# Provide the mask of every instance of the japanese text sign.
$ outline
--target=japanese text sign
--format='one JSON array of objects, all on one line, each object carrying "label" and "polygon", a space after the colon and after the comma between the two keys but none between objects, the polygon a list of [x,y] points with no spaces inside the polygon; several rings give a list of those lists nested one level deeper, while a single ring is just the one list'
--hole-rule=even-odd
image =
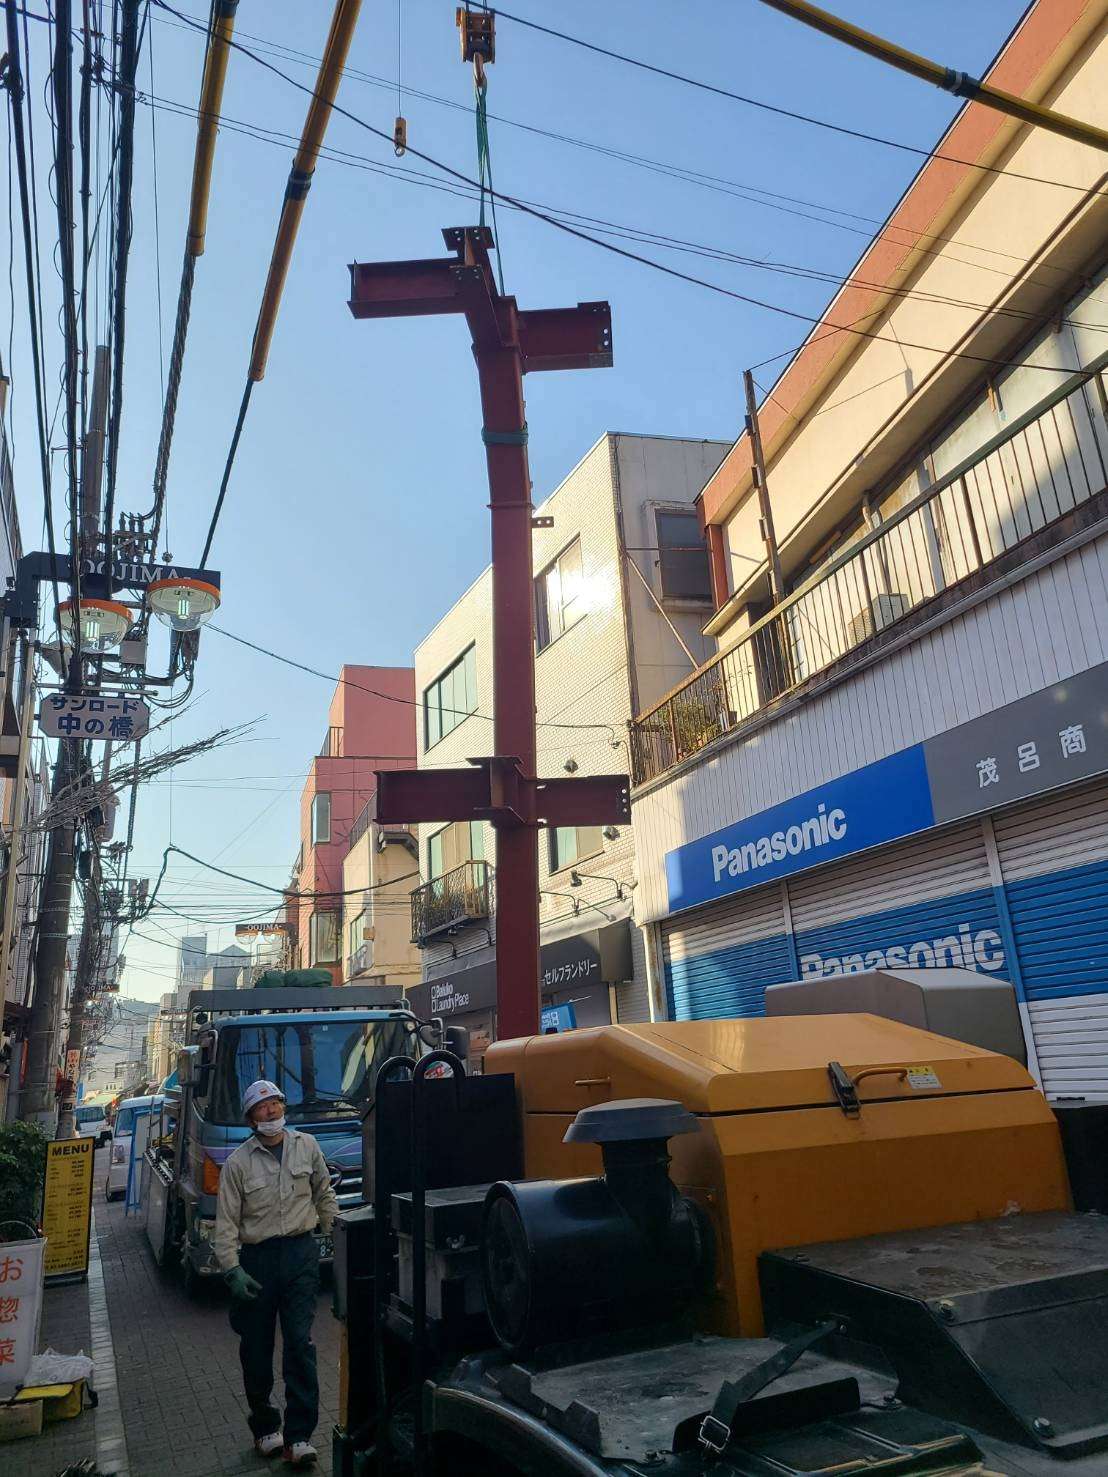
[{"label": "japanese text sign", "polygon": [[94,1141],[90,1138],[52,1140],[47,1147],[46,1177],[43,1207],[43,1227],[47,1240],[45,1272],[48,1279],[84,1279],[88,1269],[93,1181]]},{"label": "japanese text sign", "polygon": [[684,909],[958,819],[970,817],[1108,771],[1108,663],[1104,663],[897,752],[668,852],[666,864],[670,910]]},{"label": "japanese text sign", "polygon": [[36,1240],[0,1243],[0,1400],[10,1398],[25,1381],[30,1360],[37,1351],[39,1323],[42,1299],[44,1241]]},{"label": "japanese text sign", "polygon": [[115,695],[75,695],[57,693],[49,695],[43,702],[38,717],[39,727],[47,737],[116,742],[133,742],[147,735],[150,725],[150,713],[146,704],[139,699]]},{"label": "japanese text sign", "polygon": [[926,741],[924,745],[936,823],[997,806],[1103,772],[1108,765],[1108,670],[1101,665]]}]

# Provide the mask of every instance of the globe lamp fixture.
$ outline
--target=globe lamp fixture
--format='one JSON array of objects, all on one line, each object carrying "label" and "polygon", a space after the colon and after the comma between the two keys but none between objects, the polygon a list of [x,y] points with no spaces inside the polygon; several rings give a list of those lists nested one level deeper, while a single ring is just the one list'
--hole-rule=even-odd
[{"label": "globe lamp fixture", "polygon": [[[132,614],[126,605],[112,600],[84,597],[79,601],[74,597],[60,603],[60,616],[63,639],[70,647],[78,645],[83,652],[100,654],[117,647],[125,637],[132,624]],[[79,626],[79,643],[76,637]]]},{"label": "globe lamp fixture", "polygon": [[150,608],[160,621],[176,632],[183,633],[197,630],[214,614],[220,603],[220,593],[216,586],[198,579],[178,577],[153,581],[147,587],[147,600]]}]

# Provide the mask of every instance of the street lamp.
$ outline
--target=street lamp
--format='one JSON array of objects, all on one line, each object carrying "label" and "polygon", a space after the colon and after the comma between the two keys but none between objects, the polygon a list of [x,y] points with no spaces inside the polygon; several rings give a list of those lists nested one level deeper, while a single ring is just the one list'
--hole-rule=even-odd
[{"label": "street lamp", "polygon": [[87,653],[102,654],[119,645],[131,627],[133,617],[128,607],[119,601],[87,597],[72,597],[60,603],[59,610],[63,641]]},{"label": "street lamp", "polygon": [[150,582],[146,588],[148,605],[158,619],[173,630],[180,633],[196,631],[213,615],[220,603],[220,592],[218,586],[201,579],[181,577],[171,577]]},{"label": "street lamp", "polygon": [[[588,880],[603,880],[612,883],[616,888],[616,899],[622,901],[624,897],[624,884],[615,878],[598,874],[590,873],[586,875]],[[581,886],[583,881],[582,875],[576,870],[572,870],[570,874],[570,885],[575,888]]]}]

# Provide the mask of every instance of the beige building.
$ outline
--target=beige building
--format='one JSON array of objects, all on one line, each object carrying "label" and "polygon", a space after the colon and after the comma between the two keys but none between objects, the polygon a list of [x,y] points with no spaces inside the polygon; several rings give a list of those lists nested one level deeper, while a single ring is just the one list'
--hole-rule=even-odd
[{"label": "beige building", "polygon": [[372,796],[354,821],[349,834],[349,849],[342,863],[343,912],[342,923],[343,983],[382,983],[404,989],[420,980],[420,954],[411,940],[408,896],[413,876],[418,877],[418,848],[414,832],[402,827],[384,827],[375,820]]},{"label": "beige building", "polygon": [[[553,524],[534,531],[537,750],[539,777],[627,772],[627,721],[689,672],[712,648],[699,631],[710,609],[707,554],[693,505],[695,495],[727,449],[726,443],[606,433],[535,511]],[[648,961],[632,915],[637,876],[632,828],[588,826],[540,833],[541,968],[544,1006],[559,1025],[647,1019],[652,1015]],[[418,842],[424,883],[412,895],[412,934],[422,951],[423,983],[413,997],[419,1012],[469,1026],[475,1059],[495,1033],[495,834],[487,824],[421,825]],[[421,643],[415,657],[419,711],[418,766],[454,766],[491,751],[493,710],[491,570],[486,569]]]},{"label": "beige building", "polygon": [[[1019,1001],[1029,1062],[1050,1094],[1108,1099],[1108,444],[1108,202],[1102,153],[971,103],[960,112],[799,351],[766,389],[759,415],[782,584],[774,589],[749,436],[736,441],[698,500],[712,555],[714,610],[703,629],[721,650],[657,704],[640,706],[632,730],[635,827],[640,869],[636,914],[658,943],[669,1009],[679,1017],[761,1013],[766,986],[798,978],[833,980],[866,969],[956,967],[1011,981]],[[1104,127],[1108,122],[1108,3],[1104,0],[1039,0],[1024,16],[987,74],[996,86]]]}]

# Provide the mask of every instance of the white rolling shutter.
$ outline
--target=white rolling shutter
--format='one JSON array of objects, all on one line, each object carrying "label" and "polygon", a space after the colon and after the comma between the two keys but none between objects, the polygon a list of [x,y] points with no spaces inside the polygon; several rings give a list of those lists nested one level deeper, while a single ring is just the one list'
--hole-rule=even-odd
[{"label": "white rolling shutter", "polygon": [[989,970],[1001,975],[1005,966],[996,905],[980,823],[974,821],[870,851],[857,858],[789,880],[789,898],[802,976],[833,976],[873,967],[952,965]]}]

